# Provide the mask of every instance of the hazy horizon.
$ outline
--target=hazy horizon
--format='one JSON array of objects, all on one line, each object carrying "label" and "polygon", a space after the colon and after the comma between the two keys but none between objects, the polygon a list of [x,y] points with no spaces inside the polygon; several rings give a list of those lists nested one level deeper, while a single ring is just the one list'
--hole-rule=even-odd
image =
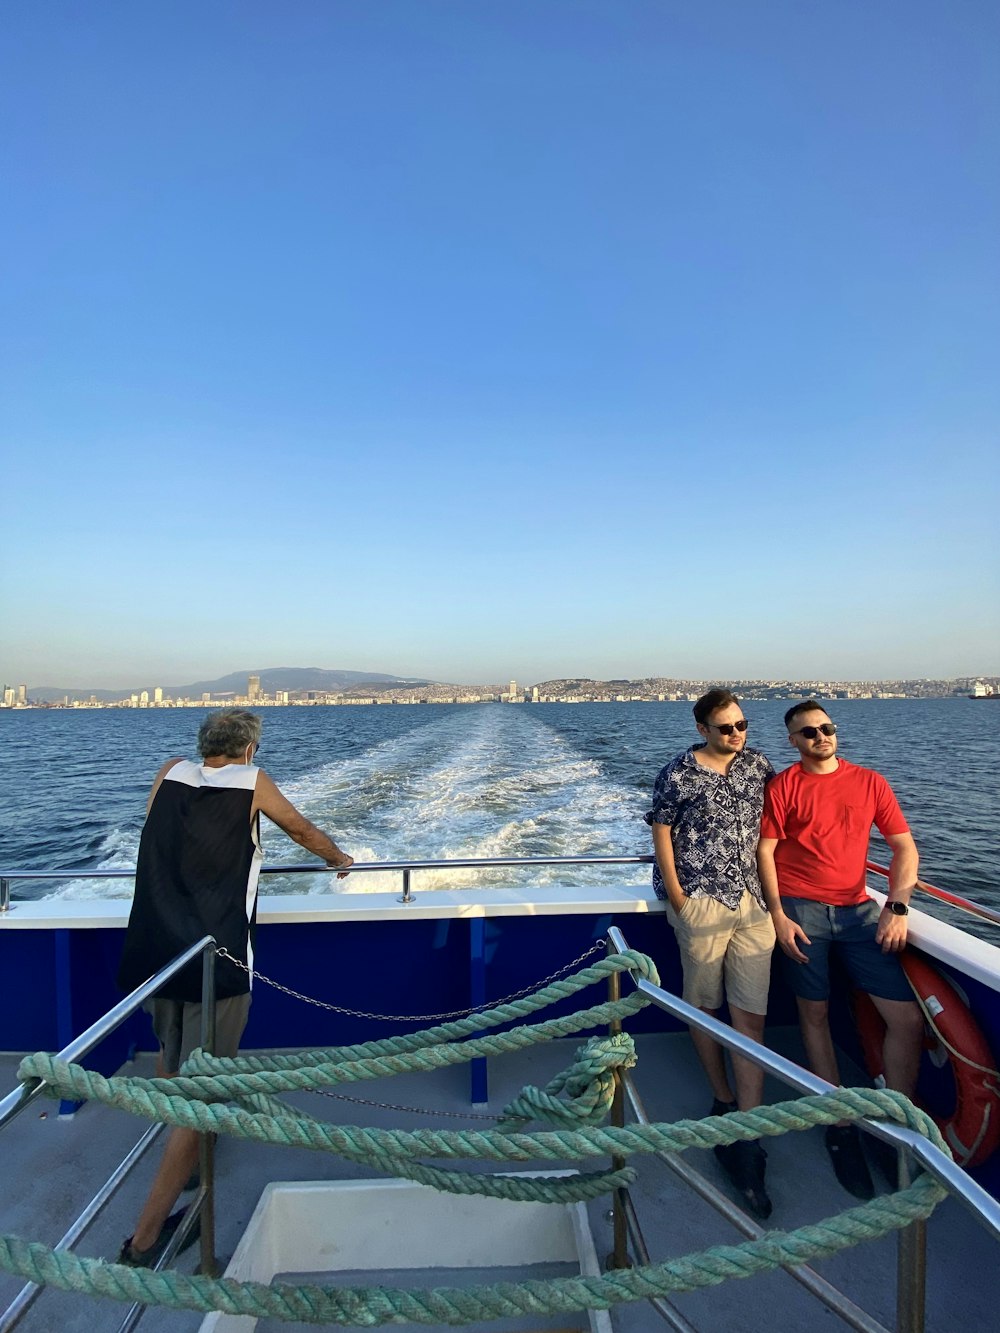
[{"label": "hazy horizon", "polygon": [[[781,673],[763,676],[729,675],[680,676],[675,673],[660,672],[600,677],[578,672],[562,672],[552,676],[519,675],[513,672],[497,673],[477,680],[461,680],[455,677],[430,678],[426,677],[402,678],[396,673],[374,673],[373,687],[382,682],[382,688],[406,688],[412,678],[428,684],[447,686],[497,686],[505,688],[511,679],[526,687],[549,680],[568,679],[593,680],[600,683],[662,678],[681,681],[747,684],[756,681],[814,681],[832,684],[931,679],[941,681],[992,678],[1000,673],[988,670],[947,676],[929,676],[906,673],[891,676],[839,677],[828,673],[809,676]],[[34,690],[61,690],[80,693],[90,690],[121,691],[161,688],[165,690],[186,688],[234,676],[249,676],[284,670],[299,670],[303,668],[258,667],[244,672],[227,671],[211,678],[203,672],[189,681],[169,681],[157,675],[141,679],[131,678],[110,683],[90,681],[84,684],[67,684],[52,680],[43,680],[27,685],[29,694]],[[353,671],[357,668],[313,668],[306,668],[334,672]],[[352,688],[364,689],[366,681],[358,681]],[[6,685],[22,683],[7,679]]]}]

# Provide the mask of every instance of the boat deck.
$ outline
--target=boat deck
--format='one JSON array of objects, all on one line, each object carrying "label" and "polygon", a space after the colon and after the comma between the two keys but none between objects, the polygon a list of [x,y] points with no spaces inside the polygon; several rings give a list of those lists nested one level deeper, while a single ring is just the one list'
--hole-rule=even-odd
[{"label": "boat deck", "polygon": [[[53,1244],[146,1128],[124,1112],[86,1104],[73,1118],[59,1119],[57,1102],[37,1102],[3,1132],[4,1188],[0,1211],[0,1230]],[[991,1327],[995,1319],[995,1300],[985,1275],[996,1271],[997,1245],[955,1201],[940,1205],[928,1226],[927,1330],[947,1333],[964,1326]],[[331,1121],[407,1128],[489,1126],[470,1116],[466,1067],[355,1085],[349,1098],[292,1093],[287,1100]],[[676,1296],[672,1302],[694,1329],[741,1333],[797,1333],[804,1327],[846,1327],[840,1320],[783,1271]],[[217,1248],[221,1257],[233,1253],[265,1185],[272,1181],[360,1179],[373,1173],[330,1155],[221,1139],[217,1149]],[[631,1191],[653,1262],[741,1240],[742,1235],[653,1156],[634,1159],[640,1174]],[[786,1231],[844,1210],[855,1202],[837,1185],[818,1129],[769,1141],[768,1186],[775,1206],[768,1227]],[[711,1101],[687,1036],[678,1034],[638,1037],[639,1064],[633,1074],[650,1119],[664,1121],[704,1115]],[[894,1235],[817,1263],[814,1268],[882,1324],[895,1327],[896,1240]],[[117,1328],[126,1308],[115,1303],[51,1291],[44,1293],[18,1326],[30,1333],[99,1333]],[[544,1084],[568,1063],[580,1039],[573,1038],[490,1061],[490,1105],[475,1112],[496,1114],[525,1083]],[[160,1154],[155,1145],[76,1248],[79,1253],[114,1259],[123,1236],[130,1231]],[[616,1333],[645,1333],[665,1325],[644,1302],[616,1308],[613,1318]],[[199,1327],[200,1314],[150,1309],[141,1321],[142,1330],[186,1333]],[[411,1269],[407,1274],[372,1274],[358,1284],[429,1286],[448,1284],[453,1274]],[[491,1321],[474,1327],[506,1333],[516,1330],[585,1327],[565,1316],[524,1322]],[[607,1201],[589,1205],[594,1239],[601,1260],[613,1247]],[[683,1156],[724,1192],[727,1185],[710,1151],[692,1150]],[[793,1059],[802,1058],[796,1031],[781,1028],[767,1032],[770,1046]],[[15,1086],[17,1056],[0,1056],[0,1090]],[[6,1306],[23,1284],[6,1275],[0,1276],[0,1310]],[[152,1074],[152,1057],[141,1056],[121,1072]],[[448,1118],[386,1108],[380,1102],[451,1113]],[[193,1272],[198,1262],[196,1246],[178,1260],[181,1271]],[[779,1083],[768,1081],[766,1099],[783,1101],[788,1093]],[[260,1330],[305,1329],[269,1321]],[[405,1256],[408,1236],[399,1234],[399,1254]],[[469,1163],[462,1168],[494,1170],[494,1165]],[[889,1190],[874,1169],[877,1189]]]}]

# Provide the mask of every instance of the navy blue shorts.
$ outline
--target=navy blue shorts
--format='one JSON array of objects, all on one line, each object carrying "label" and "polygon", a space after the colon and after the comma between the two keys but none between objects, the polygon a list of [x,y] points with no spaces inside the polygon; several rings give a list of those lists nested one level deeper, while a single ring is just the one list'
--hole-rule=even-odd
[{"label": "navy blue shorts", "polygon": [[896,953],[883,953],[875,938],[881,908],[872,898],[856,905],[834,906],[803,898],[781,897],[781,903],[786,916],[800,925],[811,941],[809,945],[796,941],[809,962],[799,964],[779,950],[784,975],[796,996],[809,1000],[826,1000],[829,996],[829,964],[831,948],[843,964],[854,986],[870,995],[889,1000],[911,1001],[915,997]]}]

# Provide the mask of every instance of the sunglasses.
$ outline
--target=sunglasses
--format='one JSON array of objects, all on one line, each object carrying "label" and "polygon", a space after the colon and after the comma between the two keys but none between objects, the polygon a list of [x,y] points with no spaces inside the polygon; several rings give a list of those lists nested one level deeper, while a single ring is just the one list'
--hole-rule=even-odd
[{"label": "sunglasses", "polygon": [[813,740],[821,734],[826,737],[830,737],[836,734],[837,730],[836,724],[830,723],[825,723],[818,726],[805,726],[789,734],[794,735],[798,734],[809,740]]},{"label": "sunglasses", "polygon": [[735,732],[742,733],[747,731],[749,723],[745,718],[732,724],[712,724],[710,723],[704,724],[710,728],[718,730],[722,736],[730,736]]}]

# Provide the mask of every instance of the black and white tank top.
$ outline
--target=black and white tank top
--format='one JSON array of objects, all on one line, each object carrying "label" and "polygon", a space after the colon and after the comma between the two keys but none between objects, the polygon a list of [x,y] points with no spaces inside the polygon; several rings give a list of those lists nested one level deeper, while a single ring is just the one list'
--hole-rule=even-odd
[{"label": "black and white tank top", "polygon": [[[252,969],[258,876],[262,860],[258,818],[251,824],[250,815],[259,768],[235,763],[215,768],[181,760],[166,773],[153,800],[141,835],[134,896],[118,978],[119,987],[129,992],[206,934],[211,934],[221,946]],[[197,959],[163,986],[158,995],[167,999],[200,1001],[202,962]],[[216,962],[216,985],[219,998],[246,993],[250,988],[250,975],[225,959]]]}]

